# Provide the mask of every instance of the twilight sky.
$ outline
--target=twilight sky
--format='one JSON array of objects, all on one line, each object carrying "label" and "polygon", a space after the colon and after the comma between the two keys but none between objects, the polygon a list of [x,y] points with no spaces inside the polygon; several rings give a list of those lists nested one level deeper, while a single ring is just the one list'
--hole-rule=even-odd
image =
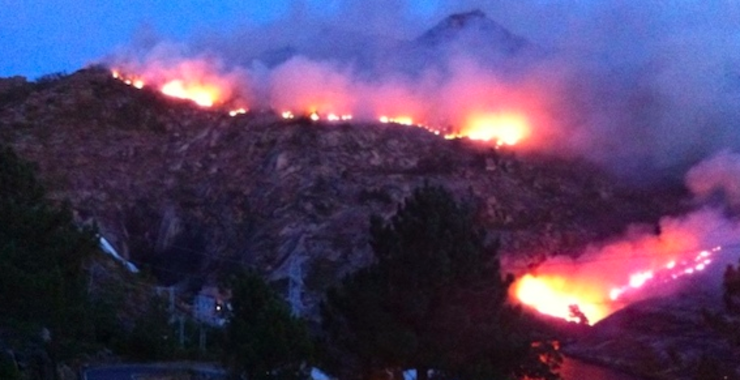
[{"label": "twilight sky", "polygon": [[635,4],[615,1],[505,0],[484,1],[480,0],[375,0],[224,0],[218,1],[196,0],[169,1],[157,0],[34,0],[30,1],[0,0],[0,51],[4,52],[0,65],[0,76],[23,75],[33,78],[43,74],[61,71],[72,72],[128,43],[143,30],[153,31],[158,37],[176,41],[193,41],[205,35],[229,35],[275,23],[289,25],[315,25],[317,21],[365,33],[409,37],[452,13],[479,8],[488,13],[489,17],[518,33],[539,43],[547,44],[552,42],[567,43],[578,33],[579,39],[594,31],[594,38],[599,38],[592,25],[609,28],[609,39],[619,40],[620,35],[626,33],[625,40],[632,39],[630,31],[649,34],[653,31],[662,32],[678,20],[682,29],[686,23],[712,25],[719,29],[739,24],[740,5],[731,0],[684,0]]},{"label": "twilight sky", "polygon": [[563,21],[589,13],[592,6],[582,1],[573,1],[568,4],[560,1],[530,0],[511,1],[391,0],[362,1],[358,0],[225,0],[218,1],[198,0],[167,1],[159,0],[36,0],[27,1],[0,0],[0,50],[3,54],[0,64],[0,76],[23,75],[33,78],[44,74],[61,71],[72,72],[131,42],[133,38],[143,30],[153,31],[160,38],[177,41],[190,41],[208,34],[227,35],[264,26],[274,22],[290,25],[319,21],[362,32],[401,36],[409,36],[431,25],[450,13],[480,8],[502,24],[524,34],[536,24],[539,28],[546,27],[549,19]]},{"label": "twilight sky", "polygon": [[[566,0],[299,0],[189,0],[175,1],[153,0],[0,0],[0,76],[23,75],[33,78],[46,73],[76,70],[131,42],[143,30],[152,31],[160,38],[176,41],[193,41],[208,35],[224,36],[237,34],[274,23],[287,26],[316,25],[316,21],[363,33],[410,37],[452,13],[480,8],[495,20],[517,33],[542,44],[575,44],[598,48],[599,44],[628,43],[640,37],[671,32],[671,28],[683,31],[698,27],[703,33],[712,28],[726,38],[728,29],[740,24],[740,3],[733,0],[687,0],[642,2]],[[736,38],[738,28],[732,34]]]}]

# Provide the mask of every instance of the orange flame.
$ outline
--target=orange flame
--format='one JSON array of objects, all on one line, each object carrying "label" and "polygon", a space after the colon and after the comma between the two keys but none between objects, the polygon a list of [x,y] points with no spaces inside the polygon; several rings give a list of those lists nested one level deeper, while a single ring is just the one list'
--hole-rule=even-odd
[{"label": "orange flame", "polygon": [[510,112],[500,113],[480,115],[473,115],[469,117],[466,123],[461,130],[460,134],[473,140],[490,141],[494,141],[498,144],[512,145],[516,144],[529,135],[530,131],[529,123],[527,119],[524,115]]},{"label": "orange flame", "polygon": [[408,126],[416,125],[414,122],[412,117],[406,116],[399,116],[395,117],[381,116],[379,119],[380,122],[386,124],[390,123],[394,124],[398,124]]},{"label": "orange flame", "polygon": [[515,283],[513,289],[513,296],[525,305],[532,307],[541,313],[571,321],[578,321],[570,312],[569,305],[576,305],[586,316],[590,323],[595,323],[624,306],[624,296],[635,292],[655,283],[664,283],[703,271],[713,262],[712,255],[720,251],[722,247],[716,247],[710,250],[702,250],[693,257],[689,256],[678,260],[671,260],[655,269],[650,269],[634,272],[625,279],[626,283],[621,286],[615,286],[591,268],[581,271],[589,274],[574,273],[574,267],[561,267],[560,275],[553,267],[546,269],[547,275],[538,275],[526,274]]},{"label": "orange flame", "polygon": [[[392,95],[390,102],[374,97],[368,98],[370,108],[376,111],[361,111],[361,117],[367,120],[373,113],[380,114],[377,118],[381,123],[420,127],[448,139],[465,138],[502,145],[516,145],[530,135],[532,119],[523,112],[505,111],[486,111],[487,105],[478,103],[472,108],[462,107],[457,114],[448,119],[441,119],[419,98],[403,93],[398,94],[386,88],[380,88]],[[232,80],[233,74],[220,74],[218,67],[201,60],[186,60],[171,67],[155,65],[144,67],[142,76],[128,76],[118,69],[111,70],[112,76],[133,87],[141,89],[146,85],[158,88],[165,95],[181,99],[188,99],[203,107],[211,107],[222,104],[233,104],[233,97],[241,91],[233,86],[240,80]],[[304,115],[316,122],[323,120],[334,122],[354,120],[351,110],[362,105],[348,93],[350,84],[328,73],[323,73],[332,86],[323,86],[322,82],[291,90],[291,81],[285,82],[285,86],[274,86],[275,96],[288,91],[290,96],[276,96],[286,100],[281,115],[284,119],[292,119],[297,115]],[[227,112],[232,116],[243,114],[247,109],[239,97],[239,103]],[[515,104],[507,105],[505,109],[518,109]],[[426,124],[430,117],[438,122]],[[522,109],[529,108],[522,102]]]},{"label": "orange flame", "polygon": [[188,99],[203,107],[211,107],[220,98],[221,92],[219,88],[211,85],[193,84],[186,83],[182,80],[177,79],[168,82],[161,87],[161,92],[166,95],[182,99]]},{"label": "orange flame", "polygon": [[528,274],[516,282],[514,289],[515,295],[523,304],[533,307],[541,313],[570,321],[577,321],[570,313],[569,306],[576,305],[587,317],[592,324],[608,316],[612,310],[604,301],[602,294],[596,289],[590,289],[586,287],[577,290],[568,285],[568,278],[557,276],[535,276]]}]

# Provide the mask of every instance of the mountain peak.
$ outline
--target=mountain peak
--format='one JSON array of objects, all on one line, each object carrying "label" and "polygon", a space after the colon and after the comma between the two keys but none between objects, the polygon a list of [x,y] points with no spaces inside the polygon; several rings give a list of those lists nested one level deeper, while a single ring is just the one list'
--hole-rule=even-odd
[{"label": "mountain peak", "polygon": [[479,20],[487,20],[488,18],[484,12],[479,9],[477,9],[470,11],[461,13],[453,14],[449,16],[440,23],[440,26],[443,25],[447,27],[458,28],[463,28],[470,23]]},{"label": "mountain peak", "polygon": [[468,47],[471,51],[475,51],[482,47],[496,46],[498,50],[507,54],[515,53],[530,43],[524,38],[516,35],[497,22],[488,17],[483,11],[477,9],[466,12],[453,14],[447,17],[418,38],[417,42],[427,46],[442,46],[452,43]]}]

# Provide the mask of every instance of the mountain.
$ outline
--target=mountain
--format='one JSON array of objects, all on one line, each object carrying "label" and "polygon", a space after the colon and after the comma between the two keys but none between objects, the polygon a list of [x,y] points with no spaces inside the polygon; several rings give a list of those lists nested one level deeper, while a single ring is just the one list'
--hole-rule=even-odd
[{"label": "mountain", "polygon": [[169,98],[147,88],[138,90],[112,78],[104,68],[93,68],[31,84],[19,78],[0,80],[0,143],[12,146],[21,156],[38,164],[41,177],[55,199],[69,201],[80,223],[96,223],[107,240],[138,266],[149,267],[163,283],[211,281],[241,265],[255,266],[274,279],[290,283],[302,294],[293,306],[312,311],[319,292],[345,274],[371,261],[372,255],[366,239],[370,214],[391,215],[411,190],[425,182],[443,185],[479,210],[479,221],[492,238],[501,238],[507,261],[563,253],[577,253],[585,244],[620,233],[629,222],[653,223],[661,216],[681,209],[680,193],[651,193],[622,187],[619,181],[584,163],[537,156],[520,156],[515,152],[465,140],[445,140],[420,128],[378,123],[314,123],[307,119],[285,120],[270,112],[252,112],[232,118],[220,109],[202,109],[189,102]]},{"label": "mountain", "polygon": [[492,70],[500,74],[517,74],[527,63],[536,61],[544,56],[543,50],[523,37],[514,34],[479,10],[450,15],[436,25],[413,40],[402,43],[386,56],[389,62],[382,62],[384,68],[403,72],[414,75],[429,69],[435,69],[444,72],[452,70],[455,63],[461,60],[474,62],[481,67]]},{"label": "mountain", "polygon": [[532,44],[524,38],[514,34],[496,22],[487,17],[485,13],[479,10],[464,13],[454,14],[444,19],[435,26],[414,40],[415,43],[429,48],[447,47],[451,45],[461,45],[462,50],[473,52],[482,49],[493,48],[503,54],[508,55],[514,55]]},{"label": "mountain", "polygon": [[322,28],[315,32],[305,32],[292,45],[267,49],[253,58],[269,67],[275,67],[296,56],[303,56],[313,59],[343,62],[362,72],[403,72],[414,76],[427,68],[447,69],[450,59],[466,58],[474,60],[486,68],[507,69],[522,64],[510,62],[517,58],[531,58],[541,54],[540,49],[526,39],[511,32],[479,10],[450,15],[416,38],[406,41],[386,37],[369,35],[326,27]]}]

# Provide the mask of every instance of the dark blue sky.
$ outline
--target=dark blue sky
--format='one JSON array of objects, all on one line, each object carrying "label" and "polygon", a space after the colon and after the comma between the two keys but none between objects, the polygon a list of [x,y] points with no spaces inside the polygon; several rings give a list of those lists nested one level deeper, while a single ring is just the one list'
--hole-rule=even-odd
[{"label": "dark blue sky", "polygon": [[11,0],[1,0],[0,5],[0,51],[4,52],[0,63],[0,76],[19,74],[34,77],[45,73],[61,71],[73,71],[129,42],[136,31],[146,25],[153,28],[163,37],[183,40],[200,31],[209,30],[229,31],[242,23],[261,24],[277,18],[286,11],[289,5],[287,0],[253,1],[217,1],[199,0],[177,1],[145,0],[70,1],[56,0],[37,0],[30,2]]},{"label": "dark blue sky", "polygon": [[643,47],[652,49],[657,38],[662,42],[674,37],[710,41],[736,41],[740,40],[740,3],[727,0],[685,0],[673,2],[628,2],[617,0],[590,1],[580,0],[219,0],[36,0],[30,1],[0,0],[0,76],[22,75],[34,78],[44,74],[62,71],[71,72],[98,60],[120,48],[129,45],[142,30],[152,30],[162,39],[173,41],[193,41],[204,35],[249,35],[243,31],[277,22],[281,25],[294,26],[307,19],[333,24],[339,28],[359,30],[368,34],[389,34],[407,36],[421,31],[451,13],[480,8],[492,18],[513,31],[540,44],[588,46],[591,50],[613,49],[618,56],[626,49],[632,53],[632,45],[645,42]]},{"label": "dark blue sky", "polygon": [[[287,0],[223,0],[219,1],[203,0],[167,1],[159,0],[71,0],[36,0],[32,1],[0,0],[0,51],[4,52],[0,63],[0,76],[21,75],[33,78],[43,74],[62,71],[71,72],[129,43],[138,30],[145,28],[153,29],[160,37],[172,40],[188,40],[200,33],[229,33],[239,28],[254,27],[267,24],[289,16],[295,9],[298,2]],[[303,0],[301,11],[311,13],[314,18],[330,18],[342,10],[346,3],[339,0]],[[418,0],[404,3],[402,13],[409,18],[431,18],[439,9],[440,0]]]}]

